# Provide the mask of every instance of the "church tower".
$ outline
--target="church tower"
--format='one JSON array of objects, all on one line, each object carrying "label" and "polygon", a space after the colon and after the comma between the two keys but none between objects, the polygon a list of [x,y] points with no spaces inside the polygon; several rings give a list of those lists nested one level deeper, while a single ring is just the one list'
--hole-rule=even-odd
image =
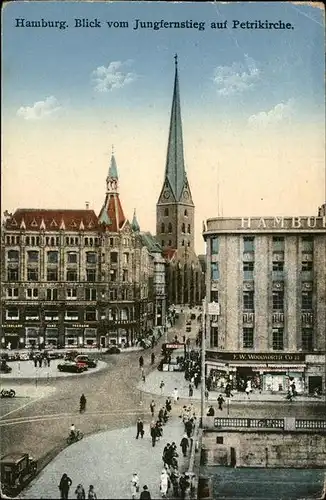
[{"label": "church tower", "polygon": [[165,172],[163,185],[157,205],[156,232],[157,238],[163,249],[178,249],[182,247],[186,247],[194,250],[194,206],[185,168],[184,159],[182,126],[180,100],[178,69],[177,55],[175,57],[175,74],[170,123]]},{"label": "church tower", "polygon": [[166,163],[163,184],[156,207],[156,237],[163,249],[163,254],[168,262],[167,273],[167,287],[168,303],[198,305],[202,297],[201,287],[202,279],[202,269],[194,248],[194,215],[195,209],[185,168],[183,141],[177,54],[175,60],[175,73],[169,132]]}]

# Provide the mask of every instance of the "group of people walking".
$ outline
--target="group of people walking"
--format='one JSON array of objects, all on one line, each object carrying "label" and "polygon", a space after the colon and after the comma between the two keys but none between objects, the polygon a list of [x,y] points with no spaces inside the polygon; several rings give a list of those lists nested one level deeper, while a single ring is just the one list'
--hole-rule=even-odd
[{"label": "group of people walking", "polygon": [[[86,497],[86,493],[84,488],[82,484],[78,484],[75,491],[76,499],[81,500],[87,500],[85,499],[92,500],[96,500],[97,496],[93,485],[89,486],[87,497]],[[72,481],[70,477],[65,473],[62,476],[59,484],[60,496],[61,499],[68,499],[70,487],[72,486]]]}]

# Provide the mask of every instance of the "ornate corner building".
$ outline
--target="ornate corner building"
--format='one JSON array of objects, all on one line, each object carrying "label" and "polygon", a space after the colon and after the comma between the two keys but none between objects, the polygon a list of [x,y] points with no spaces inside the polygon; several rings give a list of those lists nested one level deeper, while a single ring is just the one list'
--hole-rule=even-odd
[{"label": "ornate corner building", "polygon": [[184,157],[182,127],[177,56],[175,56],[175,74],[168,143],[166,165],[163,186],[156,207],[156,233],[157,239],[163,249],[163,253],[167,262],[166,282],[167,286],[167,299],[169,304],[187,304],[191,305],[200,304],[204,293],[204,274],[199,260],[194,249],[194,221],[195,209],[185,168]]},{"label": "ornate corner building", "polygon": [[150,233],[141,233],[135,214],[131,223],[125,217],[118,191],[118,170],[113,152],[106,182],[106,194],[104,203],[98,217],[87,205],[85,210],[18,209],[12,214],[6,212],[2,230],[1,255],[1,347],[21,348],[33,346],[45,347],[50,345],[60,347],[105,346],[112,344],[132,343],[145,336],[157,325],[164,325],[165,312],[164,269],[160,247]]},{"label": "ornate corner building", "polygon": [[288,390],[290,383],[295,383],[297,392],[325,391],[326,313],[326,204],[318,210],[318,216],[302,217],[280,217],[214,218],[208,219],[203,234],[206,243],[207,255],[206,295],[208,303],[208,313],[206,317],[207,345],[206,357],[208,370],[215,378],[224,377],[226,373],[233,379],[235,385],[241,389],[248,380],[257,384],[261,389],[274,392]]}]

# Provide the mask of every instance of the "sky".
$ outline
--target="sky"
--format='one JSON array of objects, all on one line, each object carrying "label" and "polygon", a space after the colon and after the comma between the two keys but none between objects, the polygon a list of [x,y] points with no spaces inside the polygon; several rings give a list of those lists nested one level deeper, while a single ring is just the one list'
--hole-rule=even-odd
[{"label": "sky", "polygon": [[[185,163],[196,211],[196,251],[203,254],[202,221],[212,217],[291,215],[316,215],[318,207],[325,201],[324,12],[307,4],[274,3],[62,2],[9,2],[2,10],[2,211],[20,208],[84,208],[87,200],[98,215],[105,198],[105,182],[113,144],[119,175],[119,191],[125,215],[131,220],[135,207],[141,229],[155,233],[156,204],[163,184],[174,76],[174,54],[178,53],[178,60]],[[235,22],[256,21],[290,23],[290,29],[254,29],[234,27]],[[136,19],[143,22],[166,21],[188,21],[189,28],[136,28]],[[29,27],[30,21],[57,22],[57,27]],[[100,27],[74,27],[88,21]]]}]

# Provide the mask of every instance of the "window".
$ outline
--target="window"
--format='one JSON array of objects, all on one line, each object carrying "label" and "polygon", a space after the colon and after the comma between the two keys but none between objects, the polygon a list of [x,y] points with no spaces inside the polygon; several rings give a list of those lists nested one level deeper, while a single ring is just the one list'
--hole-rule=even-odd
[{"label": "window", "polygon": [[18,268],[14,268],[16,269],[8,269],[7,276],[9,282],[15,282],[19,280],[19,275]]},{"label": "window", "polygon": [[57,289],[53,289],[55,288],[51,289],[47,289],[46,292],[46,300],[49,301],[56,301],[57,299]]},{"label": "window", "polygon": [[75,288],[68,288],[66,291],[66,296],[68,300],[73,300],[77,298],[77,289]]},{"label": "window", "polygon": [[309,236],[305,236],[303,237],[302,238],[302,251],[305,252],[310,252],[310,254],[313,250],[313,237]]},{"label": "window", "polygon": [[212,291],[211,292],[211,302],[215,302],[218,303],[219,295],[218,291],[216,290]]},{"label": "window", "polygon": [[186,228],[185,223],[182,223],[181,229],[183,234],[184,233],[186,232]]},{"label": "window", "polygon": [[172,240],[168,240],[168,246],[172,247],[171,246],[172,244]]},{"label": "window", "polygon": [[213,347],[217,348],[218,346],[218,327],[211,327],[210,337],[210,341],[211,347]]},{"label": "window", "polygon": [[18,263],[19,261],[19,251],[15,250],[9,250],[8,253],[8,262],[14,262]]},{"label": "window", "polygon": [[284,345],[283,332],[284,334],[283,328],[273,328],[273,332],[272,345],[273,350],[282,350],[284,349]]},{"label": "window", "polygon": [[164,210],[164,216],[169,216],[169,210],[170,209],[166,208]]},{"label": "window", "polygon": [[188,241],[187,246],[190,247],[190,241]]},{"label": "window", "polygon": [[184,211],[184,216],[187,217],[188,217],[188,212],[186,208]]},{"label": "window", "polygon": [[118,253],[116,252],[111,252],[110,257],[111,263],[115,263],[114,264],[118,263]]},{"label": "window", "polygon": [[49,321],[58,320],[59,318],[59,312],[56,310],[48,310],[44,312],[44,317],[45,321]]},{"label": "window", "polygon": [[39,252],[37,251],[28,251],[27,254],[28,258],[28,262],[32,263],[37,262],[38,262],[39,258]]},{"label": "window", "polygon": [[283,311],[284,309],[284,291],[273,291],[273,310],[276,311],[278,310]]},{"label": "window", "polygon": [[65,315],[65,320],[71,321],[72,320],[78,320],[78,311],[72,310],[66,310]]},{"label": "window", "polygon": [[124,282],[128,281],[128,272],[127,270],[123,270],[123,280]]},{"label": "window", "polygon": [[243,329],[243,348],[251,349],[254,348],[254,331],[252,327],[246,327],[244,328]]},{"label": "window", "polygon": [[171,234],[172,232],[172,224],[170,221],[168,224],[168,233]]},{"label": "window", "polygon": [[86,262],[90,264],[96,264],[97,259],[96,258],[97,256],[95,252],[87,252],[86,255]]},{"label": "window", "polygon": [[113,289],[115,290],[110,290],[109,293],[109,297],[111,301],[113,300],[117,300],[117,290]]},{"label": "window", "polygon": [[97,290],[93,288],[86,288],[85,291],[85,300],[97,300]]},{"label": "window", "polygon": [[280,261],[273,261],[273,271],[279,271],[283,272],[284,268],[284,262]]},{"label": "window", "polygon": [[164,243],[165,244],[163,239],[162,241],[161,239],[161,246],[164,247]]},{"label": "window", "polygon": [[302,271],[312,271],[313,269],[313,262],[311,261],[303,261],[302,264]]},{"label": "window", "polygon": [[254,237],[248,236],[243,238],[244,244],[244,252],[254,252]]},{"label": "window", "polygon": [[25,314],[26,321],[27,320],[39,320],[39,312],[37,308],[27,308]]},{"label": "window", "polygon": [[114,282],[117,281],[117,271],[116,269],[112,269],[111,271],[110,269],[110,281]]},{"label": "window", "polygon": [[254,262],[243,262],[244,279],[253,279],[254,267]]},{"label": "window", "polygon": [[211,265],[211,280],[218,280],[219,278],[219,267],[217,262],[212,262]]},{"label": "window", "polygon": [[56,251],[48,251],[47,254],[47,262],[50,263],[54,264],[58,263],[58,252]]},{"label": "window", "polygon": [[128,265],[129,263],[129,253],[124,253],[123,256],[123,263],[124,265]]},{"label": "window", "polygon": [[70,270],[67,270],[66,276],[66,280],[69,281],[77,281],[77,271],[73,269],[68,269]]},{"label": "window", "polygon": [[96,321],[97,319],[96,309],[86,309],[85,314],[85,320],[88,321]]},{"label": "window", "polygon": [[38,293],[38,289],[36,288],[28,288],[26,291],[26,297],[29,299],[37,299],[39,295]]},{"label": "window", "polygon": [[27,271],[27,281],[38,281],[38,270],[33,268],[28,268]]},{"label": "window", "polygon": [[19,311],[17,307],[11,307],[6,310],[6,319],[9,320],[18,320],[19,318]]},{"label": "window", "polygon": [[273,251],[284,251],[285,243],[284,237],[278,236],[274,236],[272,240],[272,243]]},{"label": "window", "polygon": [[68,264],[73,264],[77,263],[77,253],[75,252],[68,252],[67,256],[67,260]]},{"label": "window", "polygon": [[161,233],[165,233],[165,224],[163,223],[161,223]]},{"label": "window", "polygon": [[8,288],[7,291],[7,298],[11,298],[14,299],[18,297],[18,288]]},{"label": "window", "polygon": [[47,281],[58,281],[58,269],[47,269]]},{"label": "window", "polygon": [[244,291],[243,294],[243,309],[245,310],[249,310],[254,311],[254,291]]},{"label": "window", "polygon": [[191,226],[189,223],[187,227],[188,233],[189,235],[191,232]]},{"label": "window", "polygon": [[312,310],[313,308],[313,296],[312,291],[304,291],[306,292],[302,292],[302,310]]},{"label": "window", "polygon": [[305,351],[312,351],[313,349],[313,329],[311,328],[302,328],[302,349]]},{"label": "window", "polygon": [[186,241],[182,240],[182,246],[185,246],[185,242]]},{"label": "window", "polygon": [[95,282],[96,280],[96,270],[94,269],[86,269],[86,281],[89,282]]},{"label": "window", "polygon": [[211,254],[214,255],[218,254],[219,248],[219,241],[217,237],[213,237],[212,239],[211,237]]},{"label": "window", "polygon": [[114,244],[114,239],[112,238],[110,238],[109,241],[110,246],[113,246]]}]

